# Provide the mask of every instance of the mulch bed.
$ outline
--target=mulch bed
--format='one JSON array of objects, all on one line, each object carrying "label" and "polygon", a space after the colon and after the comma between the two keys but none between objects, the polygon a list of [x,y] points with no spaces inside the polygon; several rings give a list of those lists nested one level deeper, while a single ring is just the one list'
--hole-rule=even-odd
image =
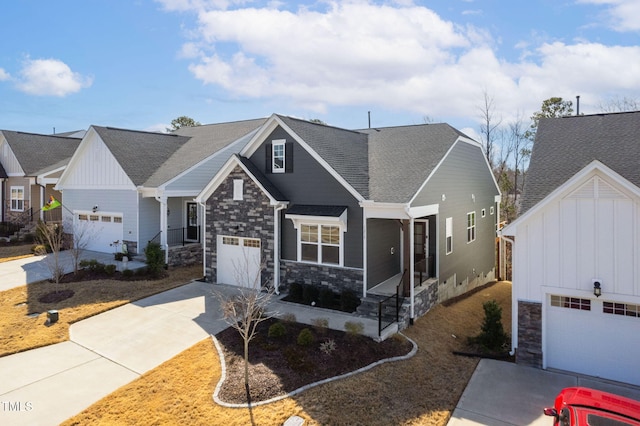
[{"label": "mulch bed", "polygon": [[[384,359],[408,354],[412,348],[411,342],[399,336],[378,343],[368,337],[291,322],[282,322],[286,328],[286,335],[279,337],[268,337],[269,326],[280,320],[270,319],[259,324],[257,336],[249,343],[249,385],[252,402],[264,401],[293,391],[305,385],[347,373]],[[244,383],[244,356],[243,341],[237,330],[230,327],[216,335],[222,349],[227,367],[227,377],[221,387],[219,398],[228,403],[248,403]],[[316,342],[306,347],[297,344],[297,337],[303,328],[311,328]],[[327,354],[321,350],[321,344],[332,340],[335,344],[335,350]]]},{"label": "mulch bed", "polygon": [[55,303],[71,298],[75,294],[73,290],[67,289],[57,291],[53,291],[42,296],[38,300],[39,302],[44,303]]}]

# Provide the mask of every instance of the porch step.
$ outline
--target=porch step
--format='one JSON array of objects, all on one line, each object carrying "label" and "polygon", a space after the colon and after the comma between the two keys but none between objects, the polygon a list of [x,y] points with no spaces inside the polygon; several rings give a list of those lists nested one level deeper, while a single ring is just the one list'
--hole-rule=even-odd
[{"label": "porch step", "polygon": [[[358,315],[369,318],[378,319],[378,310],[379,302],[387,298],[384,296],[370,295],[361,299],[361,304],[357,308]],[[395,312],[395,306],[385,305],[382,312],[383,322],[395,322],[396,317]]]}]

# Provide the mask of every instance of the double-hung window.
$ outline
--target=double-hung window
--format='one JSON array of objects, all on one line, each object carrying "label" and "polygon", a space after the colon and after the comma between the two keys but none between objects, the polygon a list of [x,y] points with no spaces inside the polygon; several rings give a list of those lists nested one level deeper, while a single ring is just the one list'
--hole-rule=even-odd
[{"label": "double-hung window", "polygon": [[272,144],[272,173],[285,173],[285,160],[286,162],[285,153],[285,140],[274,140]]},{"label": "double-hung window", "polygon": [[467,242],[469,243],[475,241],[476,237],[476,211],[467,213]]},{"label": "double-hung window", "polygon": [[293,221],[294,227],[297,231],[297,261],[339,266],[343,266],[344,262],[344,235],[347,230],[347,212],[345,207],[342,212],[336,211],[334,216],[324,216],[299,214],[294,208],[291,213],[284,216]]},{"label": "double-hung window", "polygon": [[12,186],[10,189],[10,200],[11,210],[16,211],[24,211],[24,186]]}]

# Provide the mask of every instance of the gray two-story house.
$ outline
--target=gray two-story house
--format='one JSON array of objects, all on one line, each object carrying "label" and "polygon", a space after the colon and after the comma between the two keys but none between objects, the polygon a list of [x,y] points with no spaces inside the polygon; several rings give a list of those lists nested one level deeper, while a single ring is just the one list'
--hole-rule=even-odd
[{"label": "gray two-story house", "polygon": [[205,209],[205,231],[204,268],[207,281],[253,287],[272,285],[279,290],[294,282],[326,286],[338,292],[348,288],[362,298],[372,294],[392,294],[399,290],[410,302],[409,321],[423,314],[432,306],[495,279],[495,242],[500,192],[479,144],[447,124],[428,124],[352,131],[273,114],[241,151],[230,158],[196,199]]}]

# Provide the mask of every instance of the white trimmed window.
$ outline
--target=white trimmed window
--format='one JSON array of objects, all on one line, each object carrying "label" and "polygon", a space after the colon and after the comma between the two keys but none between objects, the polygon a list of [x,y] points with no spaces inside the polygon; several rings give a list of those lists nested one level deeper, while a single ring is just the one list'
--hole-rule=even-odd
[{"label": "white trimmed window", "polygon": [[285,140],[274,140],[272,143],[272,173],[285,173]]},{"label": "white trimmed window", "polygon": [[301,261],[324,264],[337,265],[342,265],[342,233],[339,225],[304,224],[300,224],[299,235],[299,249],[298,260]]},{"label": "white trimmed window", "polygon": [[234,179],[233,184],[233,200],[235,200],[239,201],[243,200],[243,180],[241,179]]},{"label": "white trimmed window", "polygon": [[10,189],[10,203],[12,211],[24,211],[24,186],[12,186]]},{"label": "white trimmed window", "polygon": [[475,241],[476,237],[476,211],[467,213],[467,242],[469,243]]},{"label": "white trimmed window", "polygon": [[446,249],[446,253],[447,255],[451,253],[453,248],[452,246],[453,222],[451,217],[447,218],[446,217],[445,226],[445,231]]}]

